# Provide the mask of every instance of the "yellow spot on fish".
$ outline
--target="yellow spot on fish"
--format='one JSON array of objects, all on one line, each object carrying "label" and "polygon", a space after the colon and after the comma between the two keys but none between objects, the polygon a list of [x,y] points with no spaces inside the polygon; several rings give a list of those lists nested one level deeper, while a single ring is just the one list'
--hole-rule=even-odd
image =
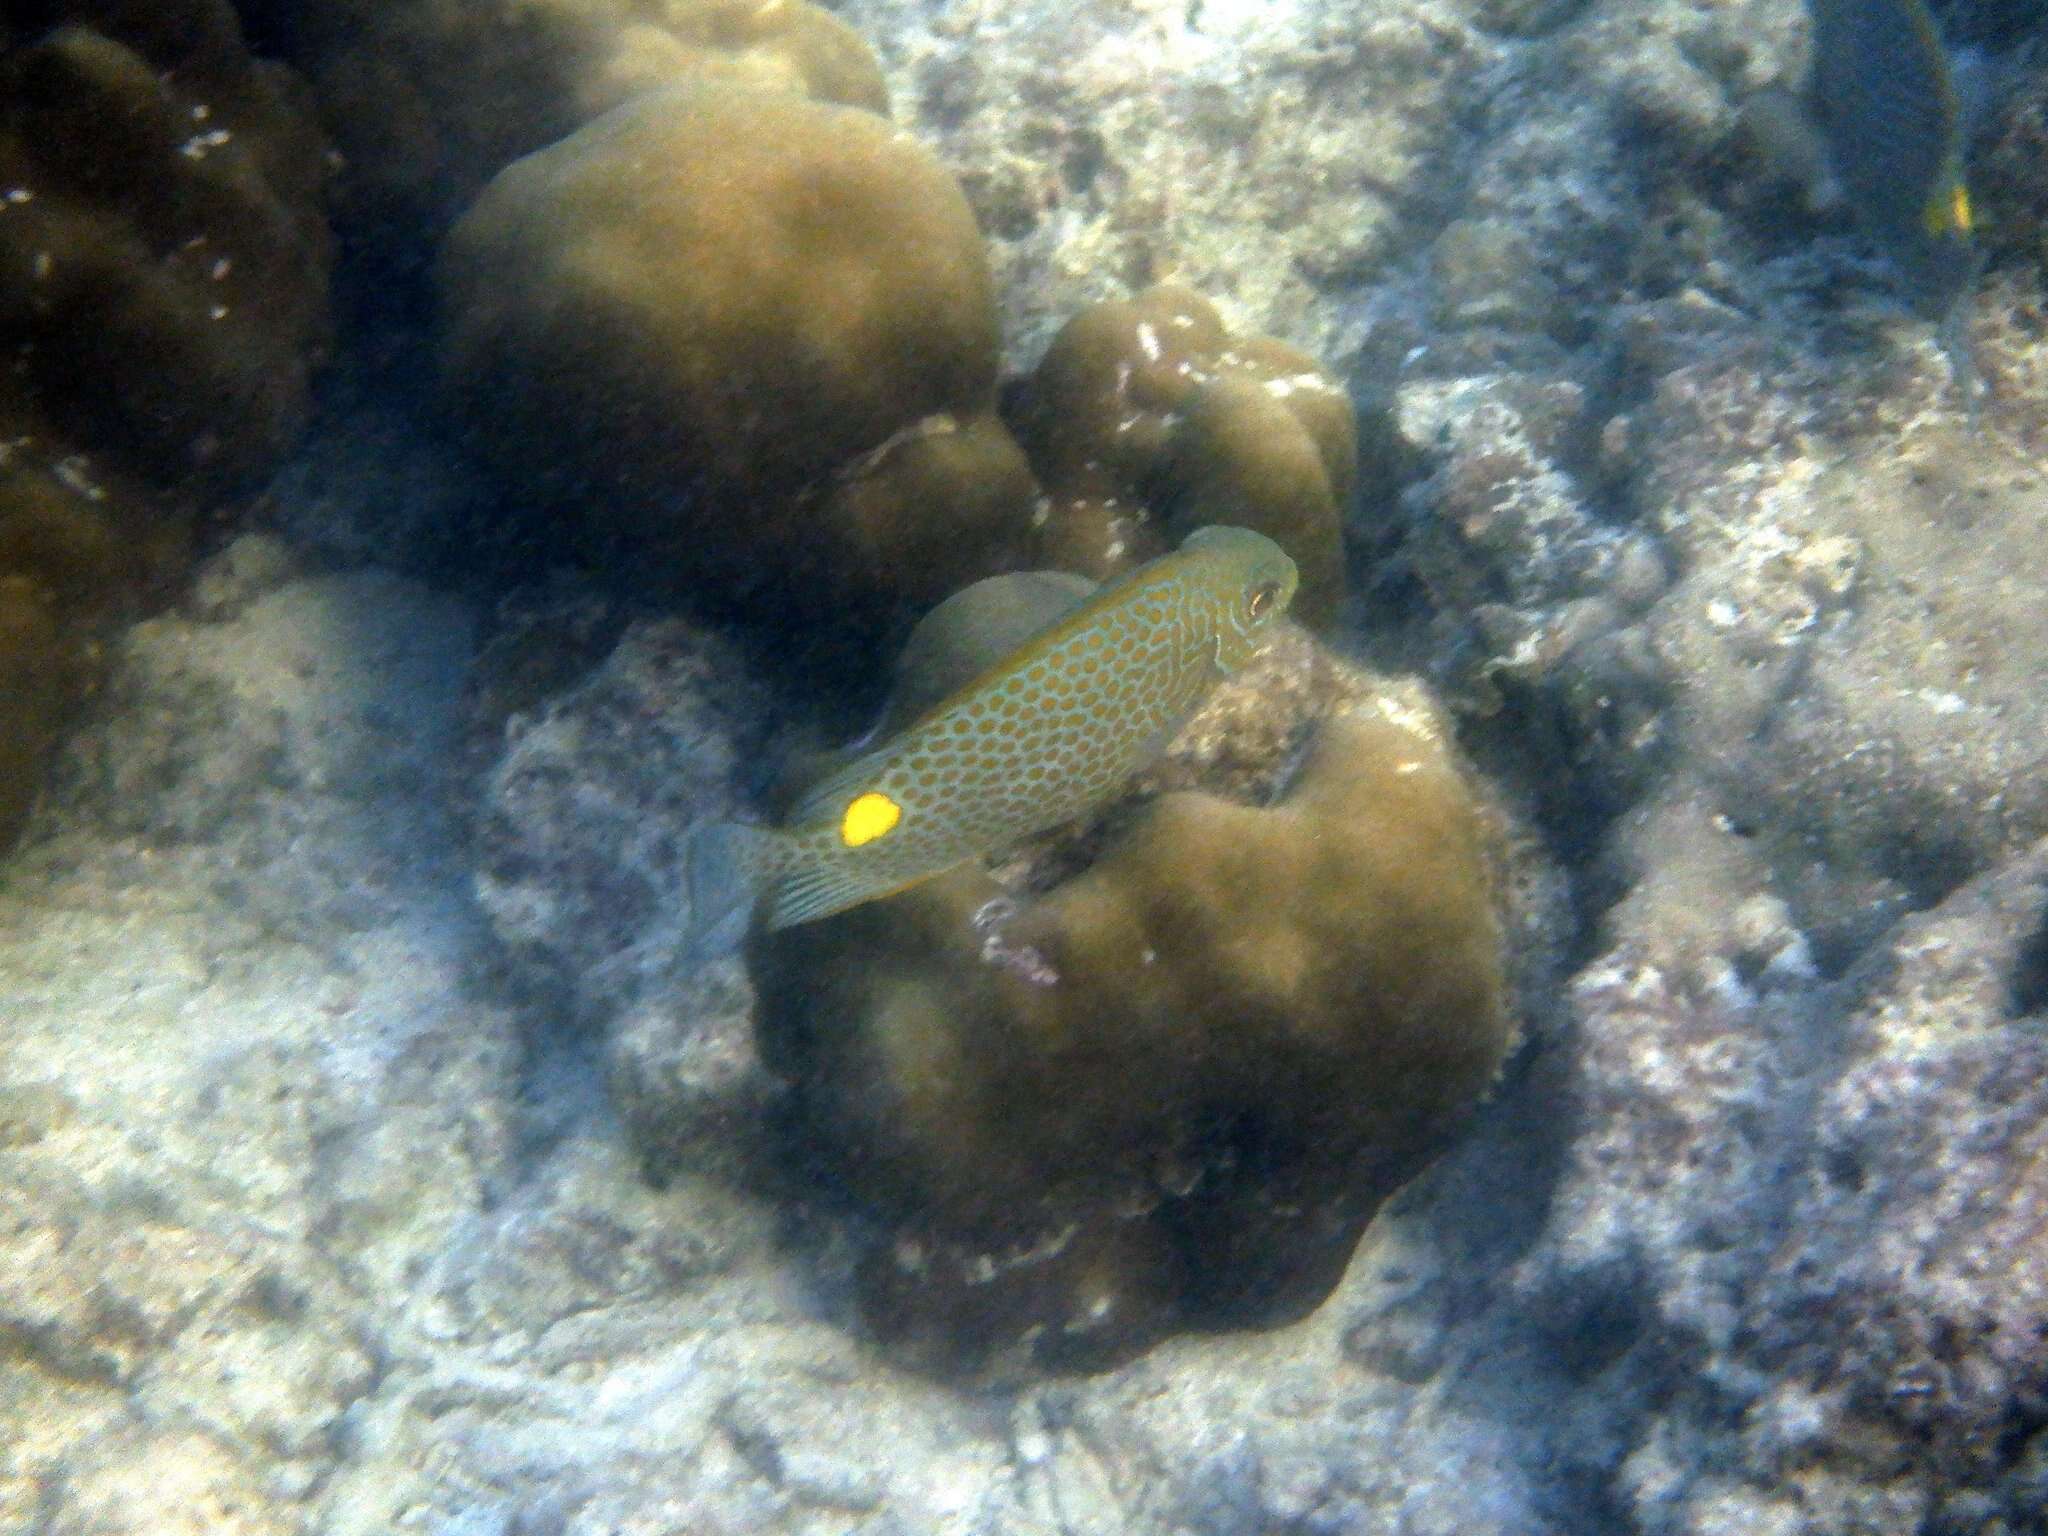
[{"label": "yellow spot on fish", "polygon": [[847,807],[840,823],[840,837],[845,846],[851,848],[860,847],[886,835],[896,827],[901,820],[902,808],[897,802],[879,791],[869,791],[857,796]]},{"label": "yellow spot on fish", "polygon": [[1945,189],[1939,189],[1928,201],[1922,218],[1927,235],[1937,238],[1953,234],[1969,235],[1973,226],[1973,212],[1967,186],[1957,179]]}]

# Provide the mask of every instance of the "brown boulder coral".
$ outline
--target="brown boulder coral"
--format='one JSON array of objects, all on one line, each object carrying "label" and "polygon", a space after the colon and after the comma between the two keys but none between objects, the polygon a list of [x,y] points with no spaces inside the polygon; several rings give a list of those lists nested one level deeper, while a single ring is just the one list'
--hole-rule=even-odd
[{"label": "brown boulder coral", "polygon": [[1216,522],[1248,527],[1275,539],[1296,562],[1303,578],[1294,613],[1315,628],[1333,620],[1344,585],[1341,515],[1354,481],[1358,453],[1355,415],[1343,387],[1306,354],[1268,337],[1232,337],[1209,301],[1190,289],[1163,283],[1126,300],[1094,305],[1069,320],[1017,394],[1016,429],[1049,496],[1038,547],[1041,560],[1101,579],[1171,548],[1179,533]]},{"label": "brown boulder coral", "polygon": [[346,161],[339,192],[350,221],[369,243],[401,259],[423,229],[438,230],[462,211],[497,171],[646,91],[699,79],[783,91],[887,114],[887,93],[878,64],[864,41],[844,22],[805,0],[324,0],[246,0],[253,23],[310,76]]},{"label": "brown boulder coral", "polygon": [[975,221],[950,174],[907,135],[870,113],[762,91],[703,84],[646,95],[506,170],[455,228],[443,257],[446,391],[475,448],[518,490],[583,527],[616,538],[727,612],[745,612],[764,588],[807,603],[829,629],[904,603],[928,603],[996,566],[1027,523],[1032,484],[1020,454],[992,413],[998,344],[987,267]]},{"label": "brown boulder coral", "polygon": [[1338,664],[1296,631],[1218,691],[1131,798],[1092,828],[1034,845],[998,873],[974,866],[837,917],[752,940],[763,1059],[794,1083],[810,1147],[885,1227],[862,1267],[864,1308],[876,1330],[917,1360],[969,1368],[1020,1342],[1049,1364],[1107,1365],[1176,1330],[1280,1323],[1308,1312],[1333,1288],[1373,1211],[1426,1162],[1491,1081],[1513,1040],[1496,905],[1496,831],[1422,690]]},{"label": "brown boulder coral", "polygon": [[149,6],[108,2],[64,7],[49,29],[10,38],[0,69],[0,316],[11,366],[0,406],[34,436],[52,433],[162,484],[194,476],[207,488],[233,486],[270,467],[295,438],[308,408],[309,372],[326,337],[328,236],[319,201],[327,154],[294,77],[247,54],[226,3]]},{"label": "brown boulder coral", "polygon": [[100,623],[176,566],[197,503],[248,489],[295,441],[309,408],[309,379],[327,338],[328,236],[320,205],[328,155],[295,78],[249,54],[225,0],[153,5],[99,1],[12,9],[0,31],[0,347],[9,363],[0,382],[0,714],[10,723],[0,757],[0,848],[18,832],[63,713],[89,679],[91,645]]}]

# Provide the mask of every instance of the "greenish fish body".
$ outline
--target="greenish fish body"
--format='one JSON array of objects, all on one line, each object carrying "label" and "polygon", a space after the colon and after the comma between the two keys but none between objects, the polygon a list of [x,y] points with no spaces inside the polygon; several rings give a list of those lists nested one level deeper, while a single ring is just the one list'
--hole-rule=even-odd
[{"label": "greenish fish body", "polygon": [[718,830],[722,855],[760,897],[770,929],[808,922],[909,887],[947,869],[1078,816],[1104,802],[1159,750],[1218,680],[1246,661],[1295,594],[1294,562],[1272,541],[1245,529],[1213,527],[1197,531],[1176,551],[1105,587],[918,717],[885,745],[860,757],[809,792],[781,830],[728,825]]},{"label": "greenish fish body", "polygon": [[1858,216],[1900,269],[1915,308],[1930,319],[1946,318],[1974,281],[1978,265],[1972,238],[1974,220],[1964,172],[1965,125],[1949,59],[1926,0],[1809,0],[1813,23],[1813,91],[1835,174]]}]

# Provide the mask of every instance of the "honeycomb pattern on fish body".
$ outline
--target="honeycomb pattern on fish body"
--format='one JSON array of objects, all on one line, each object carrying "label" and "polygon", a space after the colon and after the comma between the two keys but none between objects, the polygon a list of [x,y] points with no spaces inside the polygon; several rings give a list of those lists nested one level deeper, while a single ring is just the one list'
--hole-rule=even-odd
[{"label": "honeycomb pattern on fish body", "polygon": [[[1195,707],[1213,682],[1253,650],[1258,632],[1284,609],[1295,580],[1292,564],[1269,540],[1240,530],[1215,530],[1106,590],[875,752],[850,765],[805,799],[767,870],[771,927],[801,922],[904,888],[933,874],[1078,815],[1109,798]],[[1271,610],[1246,618],[1247,593],[1263,587]]]}]

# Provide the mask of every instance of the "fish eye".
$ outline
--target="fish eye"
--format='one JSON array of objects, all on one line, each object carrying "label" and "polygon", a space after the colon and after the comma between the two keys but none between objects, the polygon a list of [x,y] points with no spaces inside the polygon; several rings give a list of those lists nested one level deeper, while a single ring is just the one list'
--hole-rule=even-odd
[{"label": "fish eye", "polygon": [[1250,589],[1246,599],[1246,605],[1249,616],[1255,620],[1264,618],[1272,609],[1280,591],[1280,585],[1276,582],[1264,582]]}]

